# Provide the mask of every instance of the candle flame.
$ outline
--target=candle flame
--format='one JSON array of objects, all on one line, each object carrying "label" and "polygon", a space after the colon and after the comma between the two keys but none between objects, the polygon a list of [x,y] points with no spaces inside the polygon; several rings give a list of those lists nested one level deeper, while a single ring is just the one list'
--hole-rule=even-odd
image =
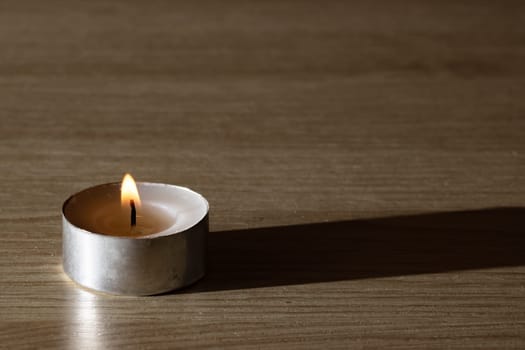
[{"label": "candle flame", "polygon": [[140,198],[136,184],[132,176],[128,172],[124,177],[122,181],[121,190],[121,206],[129,206],[132,199],[134,202],[135,206],[139,207],[141,204]]}]

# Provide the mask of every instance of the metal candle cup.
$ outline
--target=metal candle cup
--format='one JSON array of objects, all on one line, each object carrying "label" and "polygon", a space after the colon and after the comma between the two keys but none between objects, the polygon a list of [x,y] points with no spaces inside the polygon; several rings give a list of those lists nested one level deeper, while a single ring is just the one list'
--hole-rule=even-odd
[{"label": "metal candle cup", "polygon": [[136,183],[143,203],[137,210],[137,225],[131,228],[121,225],[123,213],[120,204],[120,183],[111,183],[92,187],[75,194],[65,201],[62,210],[63,234],[63,270],[72,280],[85,287],[95,290],[114,294],[137,295],[152,295],[166,292],[186,286],[202,278],[205,272],[206,239],[208,231],[208,202],[199,194],[186,188],[172,185],[151,183]]}]

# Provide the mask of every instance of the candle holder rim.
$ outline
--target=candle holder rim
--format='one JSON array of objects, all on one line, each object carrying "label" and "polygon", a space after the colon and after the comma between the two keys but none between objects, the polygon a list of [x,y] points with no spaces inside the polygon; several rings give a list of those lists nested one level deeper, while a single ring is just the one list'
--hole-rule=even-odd
[{"label": "candle holder rim", "polygon": [[201,219],[193,225],[183,230],[159,236],[154,236],[155,234],[150,235],[133,237],[129,236],[114,236],[98,232],[90,231],[78,226],[70,221],[65,214],[65,209],[69,201],[74,197],[83,192],[89,191],[99,187],[120,186],[121,182],[115,182],[105,183],[89,187],[74,193],[67,198],[64,202],[61,210],[63,219],[65,220],[71,225],[77,228],[86,234],[102,236],[108,239],[127,240],[149,239],[147,240],[159,239],[179,234],[186,231],[190,230],[196,226],[200,225],[205,220],[208,218],[209,210],[209,203],[204,196],[188,187],[164,183],[146,182],[137,181],[136,185],[144,185],[148,186],[153,185],[179,188],[197,195],[203,200],[206,207],[205,213]]}]

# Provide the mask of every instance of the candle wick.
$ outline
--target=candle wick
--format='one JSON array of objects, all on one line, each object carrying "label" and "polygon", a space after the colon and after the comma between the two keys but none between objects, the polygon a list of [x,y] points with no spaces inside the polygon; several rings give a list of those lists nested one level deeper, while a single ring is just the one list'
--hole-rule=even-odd
[{"label": "candle wick", "polygon": [[136,209],[135,204],[133,199],[130,200],[131,214],[131,226],[135,226],[136,224]]}]

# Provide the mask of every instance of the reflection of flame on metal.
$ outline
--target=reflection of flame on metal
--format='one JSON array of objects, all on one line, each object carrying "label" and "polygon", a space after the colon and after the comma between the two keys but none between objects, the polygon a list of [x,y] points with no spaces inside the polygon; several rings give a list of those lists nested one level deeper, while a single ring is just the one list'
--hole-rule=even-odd
[{"label": "reflection of flame on metal", "polygon": [[122,181],[121,190],[121,205],[128,208],[132,200],[136,207],[140,207],[141,205],[140,197],[138,191],[136,184],[133,178],[130,174],[125,174],[125,175]]}]

